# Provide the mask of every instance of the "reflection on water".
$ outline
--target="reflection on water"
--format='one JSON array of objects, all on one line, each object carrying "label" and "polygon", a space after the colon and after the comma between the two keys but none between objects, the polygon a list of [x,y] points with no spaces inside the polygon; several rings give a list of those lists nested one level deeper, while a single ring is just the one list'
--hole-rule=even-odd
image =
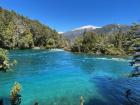
[{"label": "reflection on water", "polygon": [[124,94],[127,89],[131,89],[132,93],[131,97],[133,102],[130,104],[135,104],[139,102],[140,90],[138,84],[140,84],[139,79],[134,78],[134,79],[127,78],[126,74],[128,74],[132,68],[129,67],[128,60],[124,58],[120,58],[108,56],[98,56],[83,54],[74,54],[60,50],[51,51],[43,50],[15,50],[10,52],[10,58],[18,60],[18,64],[13,68],[11,68],[15,70],[13,72],[5,73],[0,73],[0,96],[6,97],[9,95],[10,89],[14,82],[17,81],[21,83],[23,87],[22,92],[22,99],[23,97],[22,105],[30,105],[37,101],[42,105],[79,105],[79,100],[80,96],[84,96],[85,100],[85,105],[129,105],[129,101]]}]

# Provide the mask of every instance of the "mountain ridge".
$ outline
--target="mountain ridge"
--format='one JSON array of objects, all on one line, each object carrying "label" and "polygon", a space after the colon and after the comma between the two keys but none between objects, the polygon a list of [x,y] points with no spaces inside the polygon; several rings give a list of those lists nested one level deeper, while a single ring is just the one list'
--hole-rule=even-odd
[{"label": "mountain ridge", "polygon": [[72,31],[80,30],[84,29],[88,29],[89,31],[89,29],[93,30],[97,28],[101,28],[96,26],[90,25],[84,25],[86,26],[82,26],[74,29]]},{"label": "mountain ridge", "polygon": [[93,32],[97,34],[111,34],[120,30],[122,30],[124,32],[128,31],[130,28],[130,26],[129,25],[117,24],[109,24],[102,27],[99,27],[91,25],[88,25],[73,29],[73,30],[62,33],[62,35],[66,37],[66,38],[71,40],[72,41],[77,37],[82,35],[85,31],[89,32]]}]

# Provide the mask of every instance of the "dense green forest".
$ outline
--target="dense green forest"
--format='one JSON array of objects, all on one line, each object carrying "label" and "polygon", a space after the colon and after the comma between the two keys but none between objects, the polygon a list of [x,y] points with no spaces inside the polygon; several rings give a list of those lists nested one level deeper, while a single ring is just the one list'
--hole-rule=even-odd
[{"label": "dense green forest", "polygon": [[47,49],[52,48],[63,48],[65,44],[65,41],[63,36],[58,34],[55,30],[52,29],[47,26],[40,23],[39,21],[35,20],[31,20],[26,17],[22,16],[18,14],[13,11],[6,10],[0,7],[0,46],[1,48],[12,49],[18,48],[20,49],[24,49],[36,47],[47,48]]},{"label": "dense green forest", "polygon": [[115,55],[128,55],[133,53],[133,46],[140,43],[140,40],[134,38],[134,37],[138,32],[140,30],[140,26],[139,24],[135,24],[131,26],[131,27],[127,32],[123,32],[121,29],[117,32],[116,32],[109,34],[99,34],[92,32],[87,32],[85,31],[83,35],[80,36],[75,39],[74,43],[71,48],[71,51],[76,52],[92,53],[97,54]]}]

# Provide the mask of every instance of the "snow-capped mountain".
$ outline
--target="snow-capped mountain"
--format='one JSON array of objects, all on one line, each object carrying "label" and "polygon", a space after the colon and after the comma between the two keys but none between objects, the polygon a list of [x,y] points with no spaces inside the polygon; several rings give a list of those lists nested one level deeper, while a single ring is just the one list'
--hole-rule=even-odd
[{"label": "snow-capped mountain", "polygon": [[77,37],[83,35],[84,32],[86,31],[90,32],[90,31],[95,33],[98,34],[102,34],[107,35],[111,34],[120,30],[120,29],[125,32],[131,27],[127,25],[115,24],[108,24],[110,25],[106,25],[102,27],[98,27],[90,25],[83,26],[78,28],[76,28],[71,31],[69,31],[62,34],[67,38],[72,41]]},{"label": "snow-capped mountain", "polygon": [[76,38],[74,37],[77,37],[81,35],[86,31],[92,31],[101,27],[97,27],[92,25],[87,25],[85,26],[81,26],[83,27],[76,28],[71,31],[69,31],[62,34],[67,38],[72,40]]},{"label": "snow-capped mountain", "polygon": [[63,34],[65,32],[58,32],[58,34]]},{"label": "snow-capped mountain", "polygon": [[89,30],[93,30],[97,28],[101,28],[99,27],[98,27],[91,25],[85,25],[87,26],[83,26],[78,28],[76,28],[71,31],[82,30],[86,30],[84,29]]}]

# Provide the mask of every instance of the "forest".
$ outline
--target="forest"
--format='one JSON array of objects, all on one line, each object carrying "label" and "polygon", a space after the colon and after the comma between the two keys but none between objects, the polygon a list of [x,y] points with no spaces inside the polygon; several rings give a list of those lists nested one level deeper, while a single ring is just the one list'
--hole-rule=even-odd
[{"label": "forest", "polygon": [[28,49],[36,47],[45,48],[49,49],[52,48],[63,48],[65,44],[65,40],[64,40],[63,36],[59,35],[55,30],[45,25],[40,23],[39,21],[35,20],[28,19],[28,18],[18,14],[13,11],[5,10],[7,9],[0,8],[0,46],[1,48],[10,49]]},{"label": "forest", "polygon": [[92,32],[86,32],[85,30],[84,34],[76,38],[73,45],[71,47],[71,51],[74,52],[79,52],[90,53],[97,54],[114,55],[129,55],[133,54],[133,49],[134,45],[139,44],[140,44],[140,40],[139,39],[135,39],[134,36],[139,32],[140,28],[140,24],[133,24],[130,28],[130,29],[125,32],[123,32],[120,28],[119,31],[111,33],[112,34],[99,34]]}]

